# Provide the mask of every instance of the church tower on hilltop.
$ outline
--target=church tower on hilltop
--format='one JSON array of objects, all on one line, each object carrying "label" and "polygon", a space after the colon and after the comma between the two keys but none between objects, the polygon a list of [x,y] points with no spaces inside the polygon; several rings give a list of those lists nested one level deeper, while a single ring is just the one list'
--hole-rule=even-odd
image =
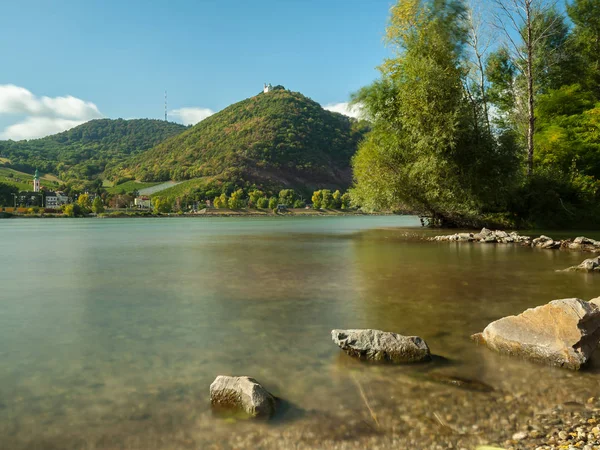
[{"label": "church tower on hilltop", "polygon": [[37,169],[36,169],[33,182],[33,188],[34,192],[40,192],[40,179],[39,174]]},{"label": "church tower on hilltop", "polygon": [[267,93],[273,90],[273,85],[272,87],[271,83],[267,84],[265,82],[263,92],[266,93]]}]

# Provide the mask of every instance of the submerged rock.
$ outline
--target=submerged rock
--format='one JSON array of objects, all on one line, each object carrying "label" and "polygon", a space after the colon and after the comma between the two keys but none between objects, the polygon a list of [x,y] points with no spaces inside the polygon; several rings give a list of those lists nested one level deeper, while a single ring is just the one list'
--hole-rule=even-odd
[{"label": "submerged rock", "polygon": [[600,342],[600,308],[594,303],[572,298],[552,301],[548,304],[527,310],[516,316],[505,317],[488,325],[483,332],[472,336],[477,341],[502,354],[521,357],[534,361],[575,370],[586,364]]},{"label": "submerged rock", "polygon": [[593,258],[587,259],[577,266],[573,266],[564,270],[565,271],[572,271],[585,272],[589,273],[594,272],[600,273],[600,257]]},{"label": "submerged rock", "polygon": [[255,379],[248,377],[244,377],[218,376],[213,382],[210,387],[210,392],[211,404],[215,407],[223,409],[230,409],[243,411],[249,415],[254,417],[269,418],[275,411],[276,402],[274,397],[261,385]]},{"label": "submerged rock", "polygon": [[430,350],[424,340],[416,336],[404,336],[394,333],[368,329],[352,329],[350,330],[333,330],[331,333],[333,341],[344,351],[351,356],[366,360],[375,361],[385,361],[397,363],[405,363],[427,361],[431,359]]}]

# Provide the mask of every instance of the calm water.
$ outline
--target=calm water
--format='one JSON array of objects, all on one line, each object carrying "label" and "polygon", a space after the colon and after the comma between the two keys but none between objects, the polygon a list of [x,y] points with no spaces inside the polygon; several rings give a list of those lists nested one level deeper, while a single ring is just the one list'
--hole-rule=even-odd
[{"label": "calm water", "polygon": [[[318,442],[326,438],[337,439],[337,429],[349,417],[360,417],[361,424],[370,420],[356,385],[360,383],[377,411],[405,411],[425,424],[430,410],[465,416],[507,398],[521,399],[519,404],[495,405],[498,412],[531,414],[533,410],[567,402],[583,402],[600,391],[600,354],[588,370],[577,374],[501,358],[475,346],[468,338],[493,320],[557,298],[576,297],[587,299],[600,296],[600,276],[554,272],[581,262],[586,254],[505,246],[433,243],[413,239],[422,232],[415,217],[386,217],[228,218],[192,219],[0,220],[0,449],[109,449],[250,448],[243,440],[252,432],[253,448],[293,448],[289,442]],[[394,367],[358,364],[340,354],[329,335],[332,328],[375,328],[423,336],[439,359],[430,365]],[[208,386],[218,374],[252,375],[286,401],[286,411],[271,425],[212,417],[208,400]],[[469,392],[434,381],[440,376],[458,376],[486,384],[502,394]],[[387,428],[382,418],[381,435],[397,433],[396,424]],[[345,433],[339,440],[361,438]],[[511,417],[509,428],[520,419]],[[476,439],[486,441],[486,431]]]}]

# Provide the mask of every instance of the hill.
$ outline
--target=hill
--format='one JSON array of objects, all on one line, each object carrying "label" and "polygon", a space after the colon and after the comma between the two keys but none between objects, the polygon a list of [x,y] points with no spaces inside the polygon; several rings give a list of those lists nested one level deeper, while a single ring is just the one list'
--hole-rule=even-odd
[{"label": "hill", "polygon": [[305,191],[315,188],[347,188],[351,182],[350,160],[367,129],[367,124],[324,109],[317,103],[299,93],[280,88],[267,93],[262,93],[232,105],[217,113],[184,132],[165,141],[125,163],[120,171],[121,176],[135,178],[142,181],[155,181],[201,179],[220,180],[242,186],[254,185],[259,187],[276,188],[289,187]]},{"label": "hill", "polygon": [[117,164],[132,156],[136,155],[185,130],[185,126],[178,124],[159,120],[143,119],[128,120],[118,119],[93,120],[59,134],[33,140],[15,141],[0,141],[0,155],[3,165],[25,172],[32,172],[37,168],[44,173],[53,173],[63,180],[75,179],[80,180],[88,180],[98,177],[108,166]]}]

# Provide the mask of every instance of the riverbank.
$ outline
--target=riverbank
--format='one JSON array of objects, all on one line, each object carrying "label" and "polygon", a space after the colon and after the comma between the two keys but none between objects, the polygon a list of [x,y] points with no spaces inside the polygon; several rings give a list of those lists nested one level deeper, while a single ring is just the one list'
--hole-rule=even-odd
[{"label": "riverbank", "polygon": [[[274,211],[266,209],[243,209],[237,210],[208,208],[196,212],[182,213],[184,212],[155,214],[150,211],[138,210],[109,210],[103,213],[97,214],[90,214],[77,217],[98,218],[119,218],[170,217],[291,217],[324,216],[330,217],[335,216],[383,216],[404,215],[387,212],[380,212],[372,213],[355,210],[337,210],[331,209],[323,210],[319,210],[300,208],[292,208],[280,211]],[[10,219],[11,218],[26,218],[30,219],[39,218],[70,218],[64,214],[60,213],[52,214],[53,213],[36,214],[16,214],[4,212],[0,214],[0,218]]]}]

